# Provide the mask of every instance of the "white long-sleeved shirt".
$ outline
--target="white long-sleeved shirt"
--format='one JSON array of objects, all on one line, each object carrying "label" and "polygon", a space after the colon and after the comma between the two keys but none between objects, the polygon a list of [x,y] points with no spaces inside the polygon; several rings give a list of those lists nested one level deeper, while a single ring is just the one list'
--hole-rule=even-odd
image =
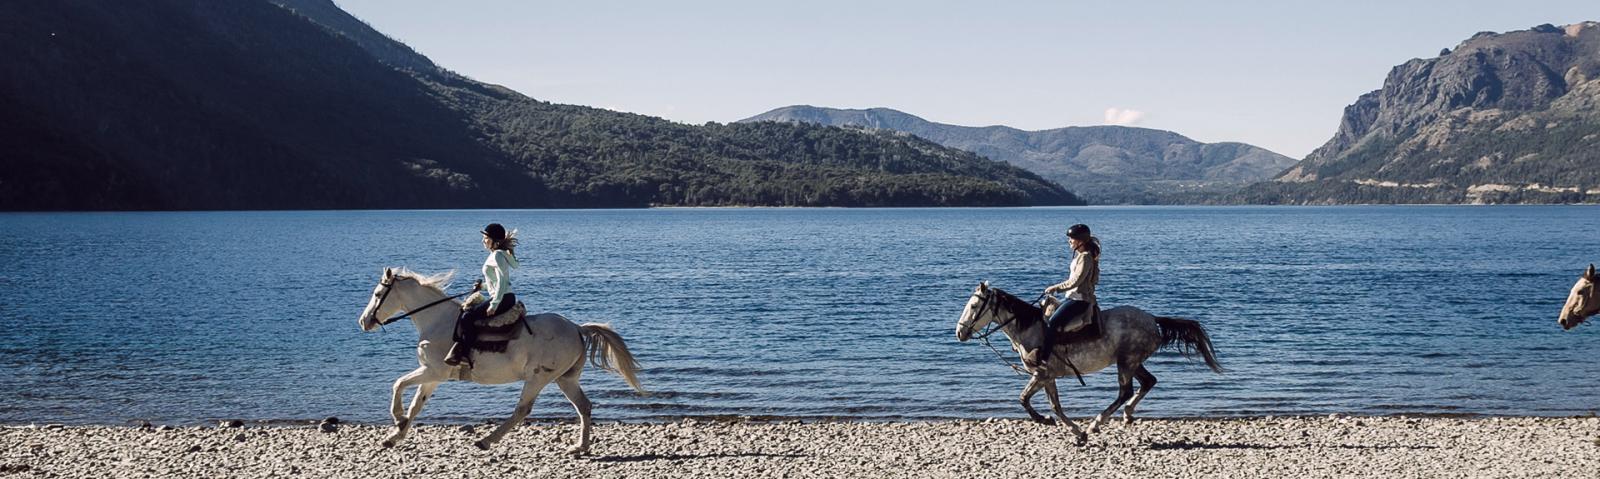
[{"label": "white long-sleeved shirt", "polygon": [[482,273],[485,279],[485,285],[489,300],[488,312],[492,313],[498,310],[504,295],[511,292],[510,270],[519,267],[519,263],[513,254],[505,250],[493,250],[482,266]]},{"label": "white long-sleeved shirt", "polygon": [[1087,252],[1077,252],[1072,263],[1070,275],[1065,281],[1054,286],[1055,289],[1066,292],[1068,299],[1082,301],[1095,302],[1095,287],[1098,281],[1098,259]]}]

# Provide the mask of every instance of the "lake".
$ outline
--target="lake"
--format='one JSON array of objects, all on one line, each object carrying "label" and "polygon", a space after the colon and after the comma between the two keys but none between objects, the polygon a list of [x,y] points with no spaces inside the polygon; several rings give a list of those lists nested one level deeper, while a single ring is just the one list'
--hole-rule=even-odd
[{"label": "lake", "polygon": [[[1589,206],[1353,207],[1105,207],[986,209],[733,209],[66,213],[0,213],[0,388],[11,393],[0,405],[0,423],[194,423],[222,418],[293,420],[329,417],[385,423],[391,381],[415,367],[415,331],[408,321],[363,334],[355,322],[385,266],[460,272],[451,292],[468,289],[484,257],[478,230],[491,220],[522,231],[514,289],[531,309],[615,326],[641,361],[648,396],[635,395],[614,375],[590,368],[583,380],[601,421],[737,416],[872,420],[1025,417],[1015,400],[1024,382],[981,344],[956,342],[953,325],[979,280],[1028,298],[1067,274],[1066,225],[1088,222],[1105,245],[1099,296],[1106,307],[1129,303],[1160,315],[1193,318],[1208,327],[1227,373],[1220,375],[1168,351],[1148,363],[1161,383],[1139,410],[1145,416],[1186,417],[1347,413],[1395,414],[1575,415],[1600,409],[1600,327],[1562,332],[1554,318],[1583,267],[1600,260],[1600,208]],[[429,402],[423,422],[499,420],[511,412],[519,387],[448,383]],[[1074,416],[1096,413],[1115,397],[1115,374],[1087,375],[1088,388],[1063,381],[1063,401]],[[553,386],[536,402],[533,419],[572,418],[572,409]]]}]

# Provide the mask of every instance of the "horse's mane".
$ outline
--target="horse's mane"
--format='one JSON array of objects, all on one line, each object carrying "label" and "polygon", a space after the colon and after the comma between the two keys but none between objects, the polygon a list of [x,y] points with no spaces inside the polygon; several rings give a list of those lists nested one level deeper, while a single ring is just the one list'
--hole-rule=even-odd
[{"label": "horse's mane", "polygon": [[991,287],[990,289],[999,303],[999,307],[1008,311],[1017,316],[1017,326],[1024,327],[1042,320],[1043,311],[1033,304],[1000,289]]},{"label": "horse's mane", "polygon": [[397,279],[409,279],[414,280],[423,286],[433,288],[441,292],[443,292],[448,286],[449,281],[453,279],[455,272],[451,271],[430,275],[415,272],[404,267],[399,267],[392,270]]}]

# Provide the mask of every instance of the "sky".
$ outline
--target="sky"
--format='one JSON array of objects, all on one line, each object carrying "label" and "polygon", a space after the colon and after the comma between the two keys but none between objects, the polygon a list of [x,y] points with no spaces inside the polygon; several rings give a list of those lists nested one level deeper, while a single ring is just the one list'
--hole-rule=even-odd
[{"label": "sky", "polygon": [[783,106],[802,104],[841,108],[889,107],[942,123],[973,126],[1004,125],[1028,130],[1114,124],[1171,130],[1203,142],[1242,141],[1300,159],[1333,136],[1344,108],[1361,94],[1379,88],[1390,68],[1414,58],[1431,58],[1480,31],[1506,31],[1600,19],[1600,2],[1593,1],[1140,1],[760,1],[585,1],[481,0],[445,3],[435,0],[335,0],[342,8],[449,69],[481,81],[502,85],[541,100],[639,113],[686,123],[732,122]]}]

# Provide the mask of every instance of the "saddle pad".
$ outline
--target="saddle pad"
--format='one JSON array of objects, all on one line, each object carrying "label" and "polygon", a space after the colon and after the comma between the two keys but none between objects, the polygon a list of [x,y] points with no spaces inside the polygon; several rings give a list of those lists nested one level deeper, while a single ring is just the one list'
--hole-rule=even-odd
[{"label": "saddle pad", "polygon": [[504,352],[510,341],[520,336],[526,327],[524,321],[525,307],[520,301],[505,312],[476,322],[476,332],[473,350],[487,352]]},{"label": "saddle pad", "polygon": [[522,318],[526,311],[525,305],[519,300],[515,305],[502,313],[490,316],[476,321],[475,326],[482,328],[496,328],[515,323],[517,320]]}]

